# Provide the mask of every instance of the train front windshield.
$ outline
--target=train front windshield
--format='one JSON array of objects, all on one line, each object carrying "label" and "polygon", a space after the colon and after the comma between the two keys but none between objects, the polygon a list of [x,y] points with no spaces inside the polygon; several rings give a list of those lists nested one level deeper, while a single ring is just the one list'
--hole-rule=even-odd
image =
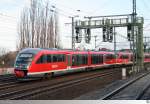
[{"label": "train front windshield", "polygon": [[19,54],[16,60],[15,67],[16,68],[18,68],[21,69],[19,68],[23,69],[27,69],[31,63],[33,59],[33,54],[29,53],[23,53]]}]

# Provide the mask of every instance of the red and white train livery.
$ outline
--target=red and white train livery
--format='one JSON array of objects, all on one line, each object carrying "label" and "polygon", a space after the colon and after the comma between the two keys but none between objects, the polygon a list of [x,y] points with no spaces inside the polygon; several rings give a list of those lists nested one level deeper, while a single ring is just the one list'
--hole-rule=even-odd
[{"label": "red and white train livery", "polygon": [[[17,78],[28,78],[39,75],[41,76],[41,75],[46,77],[53,74],[54,73],[60,71],[77,70],[82,69],[95,68],[107,66],[117,64],[126,64],[131,63],[133,59],[133,55],[131,53],[127,53],[121,52],[117,53],[117,56],[115,56],[114,52],[106,52],[96,51],[98,52],[92,51],[78,51],[64,50],[50,49],[32,48],[28,48],[21,51],[20,51],[16,59],[16,61],[14,67],[15,67],[14,71]],[[145,60],[146,62],[150,62],[150,56],[149,54],[145,54]]]}]

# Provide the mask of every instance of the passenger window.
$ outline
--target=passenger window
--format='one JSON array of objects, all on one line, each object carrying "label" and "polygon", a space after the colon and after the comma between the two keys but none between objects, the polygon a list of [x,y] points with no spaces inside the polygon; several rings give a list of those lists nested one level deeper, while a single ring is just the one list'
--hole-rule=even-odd
[{"label": "passenger window", "polygon": [[64,62],[65,60],[65,55],[63,54],[54,54],[50,57],[52,57],[52,60],[50,61],[55,62]]},{"label": "passenger window", "polygon": [[62,60],[62,59],[61,55],[57,55],[58,62],[61,62]]},{"label": "passenger window", "polygon": [[106,55],[106,60],[108,60],[115,59],[115,55],[111,54],[107,54],[109,55]]},{"label": "passenger window", "polygon": [[103,55],[99,55],[100,63],[103,63]]},{"label": "passenger window", "polygon": [[76,64],[77,66],[80,65],[80,58],[79,60],[80,56],[78,55],[76,55]]},{"label": "passenger window", "polygon": [[77,55],[73,55],[72,58],[72,66],[77,66],[84,65],[88,64],[88,55],[84,54],[81,55],[81,54]]},{"label": "passenger window", "polygon": [[87,55],[85,53],[82,57],[82,64],[85,65],[87,64]]},{"label": "passenger window", "polygon": [[75,66],[76,64],[76,56],[74,54],[72,57],[72,66]]},{"label": "passenger window", "polygon": [[46,63],[46,55],[42,55],[37,61],[36,64],[39,64]]},{"label": "passenger window", "polygon": [[52,62],[51,57],[51,55],[47,55],[47,62],[50,63]]},{"label": "passenger window", "polygon": [[57,55],[53,55],[52,58],[53,56],[53,62],[57,62]]},{"label": "passenger window", "polygon": [[121,59],[128,59],[128,55],[123,55],[122,54]]},{"label": "passenger window", "polygon": [[62,54],[58,55],[58,62],[64,62],[65,60],[64,61],[64,56],[65,55]]}]

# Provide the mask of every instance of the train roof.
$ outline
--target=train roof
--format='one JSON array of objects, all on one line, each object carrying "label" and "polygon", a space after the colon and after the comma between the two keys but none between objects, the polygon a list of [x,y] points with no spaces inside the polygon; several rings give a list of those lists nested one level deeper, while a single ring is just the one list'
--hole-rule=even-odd
[{"label": "train roof", "polygon": [[22,50],[18,53],[29,53],[36,54],[41,51],[46,50],[58,50],[54,48],[45,49],[43,48],[26,48]]},{"label": "train roof", "polygon": [[119,54],[134,54],[131,52],[116,52]]},{"label": "train roof", "polygon": [[35,54],[39,52],[40,51],[42,50],[39,48],[26,48],[22,50],[18,53],[30,53]]},{"label": "train roof", "polygon": [[95,53],[106,54],[114,54],[114,52],[106,51],[91,51],[91,53]]},{"label": "train roof", "polygon": [[[58,52],[62,53],[75,54],[85,54],[89,52],[92,54],[92,53],[95,54],[114,54],[114,52],[106,51],[96,51],[82,50],[84,51],[76,50],[70,50],[66,49],[68,50],[53,48],[26,48],[22,50],[18,53],[28,53],[37,54],[39,52],[49,52],[47,53],[52,52],[53,53]],[[116,53],[123,54],[131,54],[133,53],[127,52],[118,52]]]},{"label": "train roof", "polygon": [[55,52],[64,53],[68,53],[72,50],[64,50],[53,48],[26,48],[22,50],[18,53],[29,53],[36,54],[40,52],[45,53],[57,53]]}]

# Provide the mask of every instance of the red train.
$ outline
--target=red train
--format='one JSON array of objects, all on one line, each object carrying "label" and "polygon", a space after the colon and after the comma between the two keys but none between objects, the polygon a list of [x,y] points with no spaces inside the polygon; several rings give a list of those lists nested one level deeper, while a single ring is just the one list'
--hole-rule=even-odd
[{"label": "red train", "polygon": [[[115,56],[114,52],[104,52],[98,51],[100,52],[90,51],[78,51],[64,50],[50,49],[32,48],[28,48],[21,51],[20,51],[16,59],[16,61],[14,67],[15,67],[14,71],[17,78],[31,78],[39,76],[50,77],[53,73],[62,71],[77,70],[82,69],[97,68],[111,65],[118,64],[125,64],[132,63],[133,57],[134,56],[130,53],[125,53],[121,52],[117,53],[117,56]],[[150,62],[150,54],[145,54],[145,60],[146,62]]]}]

